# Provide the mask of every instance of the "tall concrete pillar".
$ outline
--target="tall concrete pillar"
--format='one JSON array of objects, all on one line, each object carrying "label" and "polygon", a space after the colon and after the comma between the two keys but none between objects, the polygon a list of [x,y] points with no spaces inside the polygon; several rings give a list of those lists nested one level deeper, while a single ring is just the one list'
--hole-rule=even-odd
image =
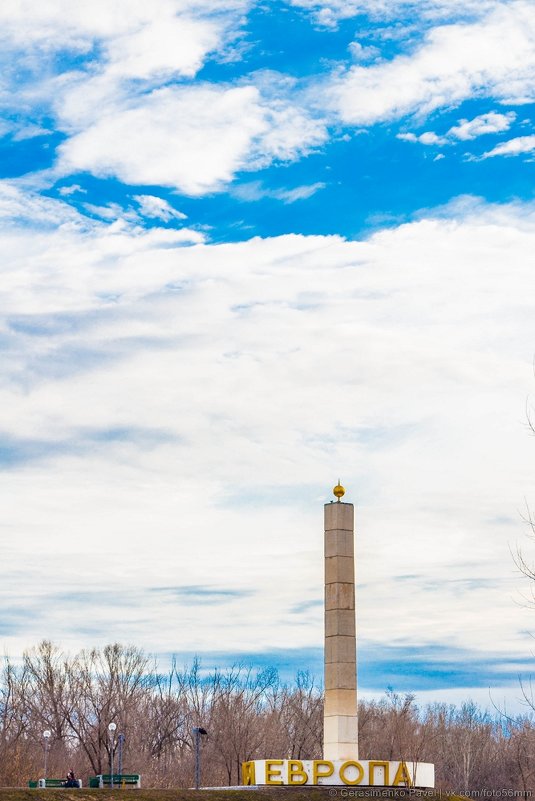
[{"label": "tall concrete pillar", "polygon": [[340,502],[345,490],[338,484],[333,491],[339,501],[325,504],[325,682],[324,723],[324,758],[328,760],[358,760],[356,641],[354,557],[354,508],[352,504]]}]

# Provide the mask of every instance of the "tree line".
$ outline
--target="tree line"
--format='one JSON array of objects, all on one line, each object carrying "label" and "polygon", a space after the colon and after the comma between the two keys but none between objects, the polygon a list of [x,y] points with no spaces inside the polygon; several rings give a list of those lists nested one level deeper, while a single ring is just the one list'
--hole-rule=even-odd
[{"label": "tree line", "polygon": [[[239,785],[241,762],[259,758],[321,759],[322,755],[323,701],[321,689],[307,673],[300,672],[291,684],[282,682],[274,668],[258,672],[243,665],[205,673],[198,661],[184,669],[173,663],[165,674],[140,648],[115,644],[69,656],[46,640],[25,653],[20,664],[5,658],[0,678],[0,785],[9,786],[25,785],[28,779],[43,777],[45,750],[49,777],[62,777],[71,767],[86,782],[89,775],[109,772],[112,745],[108,725],[116,722],[115,747],[118,733],[124,736],[123,771],[141,773],[144,787],[192,786],[194,773],[194,727],[201,726],[208,732],[202,743],[203,784],[208,785]],[[412,696],[388,691],[381,700],[359,702],[359,746],[361,759],[408,759],[435,763],[438,789],[459,791],[479,789],[519,791],[527,796],[535,785],[535,722],[529,709],[525,715],[507,716],[497,710],[491,714],[471,702],[458,706],[436,703],[419,708]]]}]

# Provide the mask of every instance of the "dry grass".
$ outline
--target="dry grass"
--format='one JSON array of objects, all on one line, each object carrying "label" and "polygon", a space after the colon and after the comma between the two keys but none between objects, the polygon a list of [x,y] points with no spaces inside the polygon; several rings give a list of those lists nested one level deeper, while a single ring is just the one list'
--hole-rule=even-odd
[{"label": "dry grass", "polygon": [[[368,798],[372,801],[383,801],[376,795],[367,795],[366,791],[348,787],[326,788],[313,787],[307,788],[292,787],[283,789],[270,789],[254,790],[245,788],[238,790],[228,790],[222,789],[197,791],[184,789],[168,790],[140,790],[82,789],[78,790],[60,789],[46,789],[0,788],[0,801],[328,801],[343,801],[355,798]],[[462,797],[453,795],[449,796],[438,794],[420,796],[421,801],[462,801]],[[411,799],[418,801],[417,793],[409,795],[403,792],[390,791],[387,797],[388,801],[407,801]]]}]

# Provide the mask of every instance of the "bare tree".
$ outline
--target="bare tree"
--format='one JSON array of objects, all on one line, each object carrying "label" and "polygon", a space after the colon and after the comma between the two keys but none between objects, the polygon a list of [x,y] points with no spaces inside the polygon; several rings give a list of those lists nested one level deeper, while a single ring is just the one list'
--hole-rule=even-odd
[{"label": "bare tree", "polygon": [[280,723],[279,727],[286,741],[286,747],[283,752],[288,758],[297,759],[320,758],[322,751],[323,725],[323,699],[322,694],[315,684],[309,673],[301,671],[297,673],[294,687],[285,687],[281,699]]},{"label": "bare tree", "polygon": [[126,647],[115,644],[107,646],[102,650],[83,651],[67,665],[69,694],[65,709],[66,720],[95,773],[99,774],[106,771],[110,758],[110,746],[108,726],[111,721],[118,723],[128,743],[129,728],[137,706],[141,704],[148,681],[146,671],[148,659],[140,650],[132,646]]},{"label": "bare tree", "polygon": [[[323,695],[308,674],[300,673],[292,684],[281,684],[275,669],[257,672],[243,664],[205,674],[198,659],[189,667],[179,671],[174,662],[164,674],[139,649],[116,644],[67,656],[47,641],[26,652],[21,664],[15,666],[7,657],[0,672],[0,783],[14,785],[41,774],[43,763],[43,730],[48,727],[53,733],[50,769],[64,771],[68,760],[81,776],[108,771],[109,755],[108,724],[114,721],[125,738],[125,769],[143,774],[145,786],[164,787],[192,786],[194,766],[192,728],[203,725],[210,735],[204,739],[204,782],[211,785],[239,783],[241,762],[256,758],[274,757],[303,759],[320,757],[322,751]],[[360,746],[362,758],[411,759],[436,763],[438,788],[468,790],[479,787],[519,789],[527,799],[535,784],[535,726],[533,713],[514,718],[498,712],[493,717],[471,702],[460,706],[437,704],[419,708],[412,695],[389,691],[384,698],[359,703]],[[526,703],[533,705],[529,682],[523,684]]]}]

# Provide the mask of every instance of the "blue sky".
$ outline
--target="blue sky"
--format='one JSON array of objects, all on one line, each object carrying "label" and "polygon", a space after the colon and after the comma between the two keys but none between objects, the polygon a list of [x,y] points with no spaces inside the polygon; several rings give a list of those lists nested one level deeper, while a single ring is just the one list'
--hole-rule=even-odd
[{"label": "blue sky", "polygon": [[156,654],[203,655],[207,665],[240,659],[279,666],[286,676],[299,668],[321,673],[322,615],[322,507],[339,475],[358,508],[359,680],[364,693],[414,690],[425,700],[518,696],[518,675],[531,671],[534,612],[522,599],[525,586],[510,555],[519,544],[532,553],[523,516],[533,494],[534,445],[525,420],[533,390],[535,206],[534,197],[535,10],[525,0],[279,0],[170,0],[76,3],[21,1],[1,7],[0,215],[2,219],[0,476],[3,501],[1,579],[3,648],[15,656],[44,636],[72,649],[118,640],[135,643]]}]

